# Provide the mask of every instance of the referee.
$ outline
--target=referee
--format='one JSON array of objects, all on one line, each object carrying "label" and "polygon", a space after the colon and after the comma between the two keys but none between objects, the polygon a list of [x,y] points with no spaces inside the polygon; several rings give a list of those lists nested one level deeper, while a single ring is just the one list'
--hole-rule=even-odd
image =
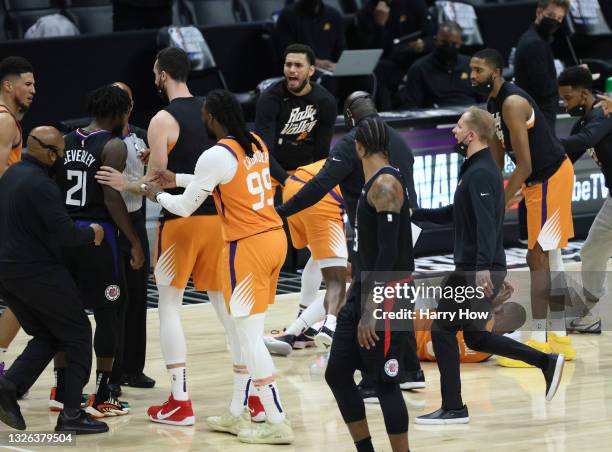
[{"label": "referee", "polygon": [[[417,417],[414,423],[427,425],[462,424],[469,422],[468,410],[461,397],[460,362],[456,333],[463,329],[465,344],[473,350],[508,357],[526,362],[541,369],[546,381],[546,399],[551,400],[557,390],[564,364],[564,355],[547,354],[506,337],[490,333],[485,326],[490,317],[491,302],[499,291],[506,275],[506,259],[503,244],[503,227],[505,206],[503,179],[487,144],[495,132],[495,122],[492,115],[482,109],[471,107],[463,114],[453,132],[457,141],[456,151],[466,159],[461,167],[453,204],[439,209],[415,209],[411,219],[441,224],[453,224],[455,243],[454,255],[455,271],[442,282],[444,295],[450,292],[456,296],[440,299],[437,311],[441,314],[432,326],[432,342],[440,373],[440,383],[442,395],[442,408],[432,413]],[[462,320],[460,313],[467,311],[485,313],[487,318],[476,320]],[[470,296],[468,288],[475,294]],[[465,294],[465,300],[458,297]]]},{"label": "referee", "polygon": [[89,377],[92,359],[92,335],[90,323],[84,312],[77,287],[66,269],[61,263],[60,247],[93,244],[98,245],[104,240],[104,230],[97,223],[83,229],[75,226],[65,210],[58,187],[48,175],[49,170],[56,160],[64,156],[64,139],[54,127],[39,127],[32,130],[27,141],[27,154],[23,160],[9,168],[0,181],[0,294],[14,313],[27,334],[33,337],[24,350],[0,381],[0,420],[11,427],[22,430],[27,428],[16,399],[31,387],[58,351],[66,351],[67,358],[65,403],[63,412],[58,417],[56,431],[74,431],[78,434],[108,432],[108,425],[93,419],[80,408],[81,392]]}]

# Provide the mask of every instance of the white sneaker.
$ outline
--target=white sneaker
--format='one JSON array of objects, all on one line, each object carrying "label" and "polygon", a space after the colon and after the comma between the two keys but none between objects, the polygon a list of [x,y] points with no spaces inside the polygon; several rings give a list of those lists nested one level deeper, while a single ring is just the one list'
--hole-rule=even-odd
[{"label": "white sneaker", "polygon": [[331,348],[331,346],[333,339],[334,331],[326,326],[324,324],[314,338],[316,346],[327,350]]},{"label": "white sneaker", "polygon": [[566,328],[568,332],[588,333],[593,334],[601,334],[601,317],[590,314],[573,319],[567,319],[566,324]]},{"label": "white sneaker", "polygon": [[214,431],[230,433],[237,436],[241,430],[250,428],[251,421],[249,411],[245,410],[240,416],[233,416],[229,410],[219,416],[211,416],[206,419],[206,425]]},{"label": "white sneaker", "polygon": [[286,419],[280,423],[270,423],[269,421],[259,424],[252,424],[250,428],[242,430],[238,433],[238,440],[245,443],[256,444],[291,444],[294,440],[294,434],[290,423],[288,419]]},{"label": "white sneaker", "polygon": [[269,352],[272,354],[283,356],[288,356],[292,351],[296,340],[296,336],[287,334],[283,334],[275,337],[271,336],[264,336],[264,342]]}]

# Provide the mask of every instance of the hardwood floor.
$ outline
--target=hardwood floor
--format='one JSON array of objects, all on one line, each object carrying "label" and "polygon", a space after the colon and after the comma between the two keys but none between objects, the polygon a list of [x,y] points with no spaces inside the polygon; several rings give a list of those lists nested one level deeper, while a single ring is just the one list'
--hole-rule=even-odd
[{"label": "hardwood floor", "polygon": [[[410,445],[412,451],[540,451],[555,452],[578,451],[612,451],[612,336],[608,330],[600,336],[574,335],[572,339],[578,351],[577,359],[566,365],[560,389],[552,402],[545,402],[543,377],[538,369],[507,369],[497,366],[495,362],[462,365],[463,396],[470,409],[471,422],[467,425],[438,427],[413,425],[414,417],[438,408],[440,404],[438,371],[435,363],[424,363],[427,389],[404,393],[410,416]],[[231,396],[231,363],[222,329],[210,305],[193,305],[183,309],[183,322],[188,341],[188,381],[197,421],[195,427],[176,427],[153,424],[144,416],[147,406],[165,401],[169,392],[169,385],[160,352],[157,310],[148,310],[149,335],[146,373],[157,380],[155,389],[124,389],[123,399],[129,401],[133,411],[127,416],[109,419],[110,433],[78,438],[75,445],[64,449],[72,451],[266,451],[352,451],[354,447],[331,394],[323,378],[326,355],[315,349],[296,351],[287,358],[275,357],[281,398],[296,433],[296,442],[290,446],[250,446],[239,443],[232,435],[210,432],[203,422],[206,416],[220,413]],[[49,366],[21,406],[30,432],[53,430],[57,415],[47,411],[47,401],[53,377]],[[282,295],[270,309],[266,329],[282,328],[295,316],[297,295]],[[390,451],[379,406],[367,406],[367,414],[376,451]],[[21,332],[8,352],[7,361],[12,362],[28,338]],[[39,450],[31,446],[0,446],[0,450]],[[6,444],[8,427],[0,424],[0,444]],[[519,287],[514,297],[525,299],[525,288]],[[92,389],[93,377],[87,389]]]}]

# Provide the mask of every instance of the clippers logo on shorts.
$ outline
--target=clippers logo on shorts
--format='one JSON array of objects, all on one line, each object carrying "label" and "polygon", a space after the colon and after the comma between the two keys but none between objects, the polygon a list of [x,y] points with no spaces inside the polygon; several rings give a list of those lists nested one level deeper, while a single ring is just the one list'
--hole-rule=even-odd
[{"label": "clippers logo on shorts", "polygon": [[120,288],[116,285],[109,285],[105,290],[105,296],[107,300],[112,301],[116,301],[120,296]]},{"label": "clippers logo on shorts", "polygon": [[397,376],[399,371],[399,367],[398,360],[396,359],[390,359],[385,363],[384,368],[384,370],[386,374],[390,377],[395,377]]},{"label": "clippers logo on shorts", "polygon": [[[302,141],[308,138],[309,134],[317,124],[316,114],[317,116],[317,109],[312,105],[307,105],[303,111],[300,107],[293,108],[290,113],[290,117],[285,124],[280,134],[281,136],[288,135],[299,135],[295,141]],[[282,143],[282,138],[278,141]]]}]

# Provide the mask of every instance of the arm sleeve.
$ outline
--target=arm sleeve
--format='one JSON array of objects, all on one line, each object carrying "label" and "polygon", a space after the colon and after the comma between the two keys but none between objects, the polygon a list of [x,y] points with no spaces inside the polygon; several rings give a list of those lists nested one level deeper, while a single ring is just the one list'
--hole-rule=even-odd
[{"label": "arm sleeve", "polygon": [[588,123],[577,133],[565,138],[560,139],[565,151],[573,162],[582,156],[587,149],[597,146],[604,138],[612,133],[612,118],[596,118]]},{"label": "arm sleeve", "polygon": [[176,174],[176,183],[177,187],[183,187],[183,188],[187,187],[192,180],[193,180],[194,176],[193,174],[182,174],[178,173],[180,174]]},{"label": "arm sleeve", "polygon": [[325,97],[319,105],[320,113],[320,117],[317,126],[317,130],[315,140],[315,147],[313,161],[317,161],[328,157],[334,130],[337,113],[336,99],[331,96]]},{"label": "arm sleeve", "polygon": [[453,223],[453,204],[447,206],[439,208],[433,209],[423,209],[421,208],[413,210],[411,218],[413,221],[417,221],[421,222],[424,221],[442,225],[450,224]]},{"label": "arm sleeve", "polygon": [[217,185],[231,181],[235,174],[237,169],[237,160],[225,149],[220,146],[213,146],[199,157],[195,169],[195,174],[181,195],[172,195],[168,193],[162,193],[157,196],[157,201],[167,210],[182,217],[188,217],[197,209],[212,192]]},{"label": "arm sleeve", "polygon": [[259,135],[267,146],[271,154],[274,155],[275,151],[276,122],[280,109],[280,105],[271,93],[264,92],[259,99],[256,106],[255,133]]},{"label": "arm sleeve", "polygon": [[354,162],[347,153],[351,149],[346,149],[349,144],[350,140],[344,138],[336,145],[318,174],[309,181],[290,199],[284,204],[278,207],[277,211],[280,215],[285,217],[293,215],[313,205],[321,199],[331,190],[352,173]]},{"label": "arm sleeve", "polygon": [[33,205],[48,231],[57,238],[58,242],[61,246],[79,246],[89,244],[93,244],[95,236],[94,231],[89,227],[83,228],[77,227],[69,216],[62,201],[60,191],[56,184],[49,180],[41,183],[36,192],[35,196],[30,198],[31,205]]},{"label": "arm sleeve", "polygon": [[495,198],[496,192],[489,180],[490,179],[486,173],[482,173],[471,178],[469,192],[476,223],[476,236],[477,244],[476,271],[489,269],[494,258],[496,250],[496,235],[491,233],[497,226],[497,220],[495,217]]}]

